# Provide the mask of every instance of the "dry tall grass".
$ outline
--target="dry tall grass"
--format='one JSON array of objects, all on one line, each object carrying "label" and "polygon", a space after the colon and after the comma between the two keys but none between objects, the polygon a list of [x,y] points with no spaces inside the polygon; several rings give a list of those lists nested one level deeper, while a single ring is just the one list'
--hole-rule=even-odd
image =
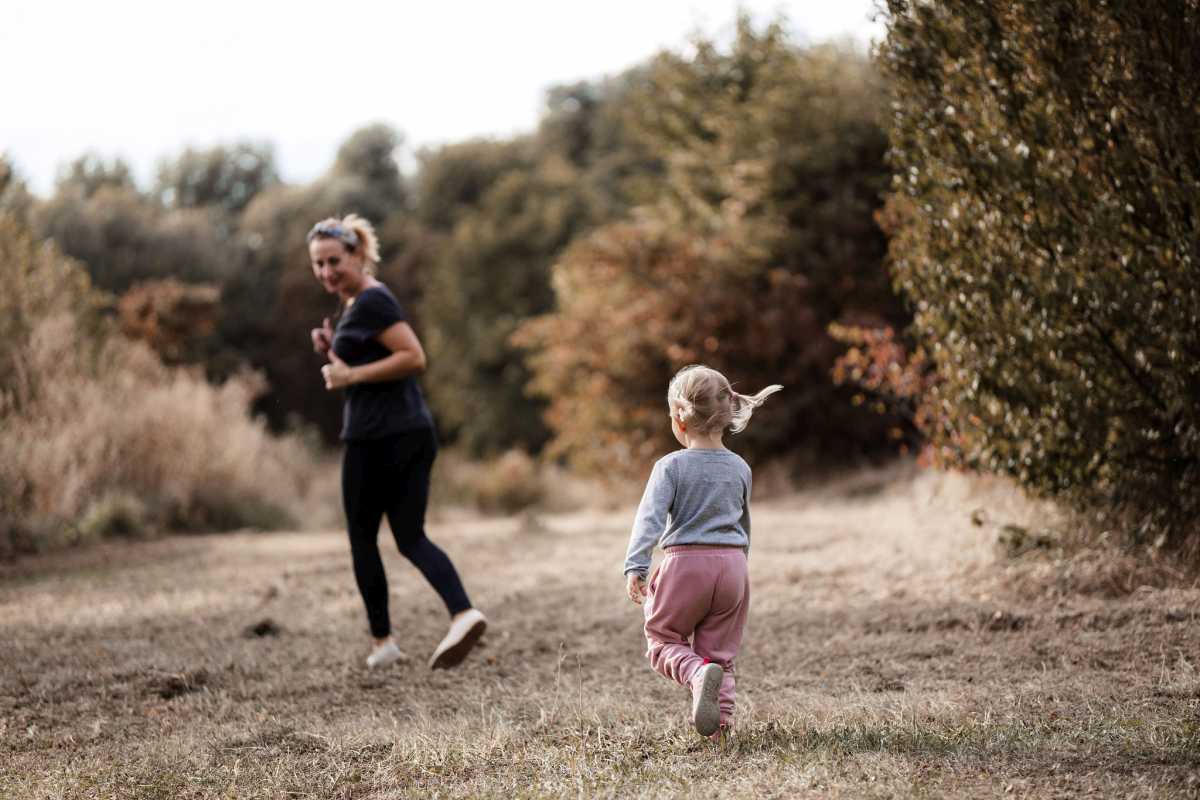
[{"label": "dry tall grass", "polygon": [[[166,367],[147,346],[124,339],[94,313],[94,299],[81,268],[8,224],[0,226],[6,277],[16,276],[1,310],[10,314],[0,352],[6,371],[0,381],[0,552],[43,548],[114,533],[134,534],[162,528],[216,530],[244,527],[280,528],[310,522],[297,514],[325,475],[299,437],[274,437],[250,413],[250,405],[262,387],[261,378],[247,372],[215,387],[196,371]],[[331,524],[328,516],[315,520],[318,525]]]},{"label": "dry tall grass", "polygon": [[119,497],[140,507],[146,525],[211,531],[245,526],[275,528],[300,524],[293,514],[317,477],[316,458],[296,437],[276,438],[248,414],[260,380],[248,373],[217,387],[187,370],[165,368],[145,346],[113,338],[93,354],[81,348],[72,317],[61,315],[40,322],[29,340],[28,363],[34,375],[19,414],[9,415],[0,438],[0,467],[3,483],[16,493],[33,523],[26,535],[45,537],[40,544],[52,544],[55,537],[103,536],[110,521],[103,512]]}]

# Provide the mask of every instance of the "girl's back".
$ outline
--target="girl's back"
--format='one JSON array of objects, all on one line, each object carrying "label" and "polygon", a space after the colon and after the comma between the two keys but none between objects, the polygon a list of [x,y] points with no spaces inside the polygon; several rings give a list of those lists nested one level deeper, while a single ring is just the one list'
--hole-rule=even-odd
[{"label": "girl's back", "polygon": [[[748,512],[752,481],[751,468],[738,454],[724,449],[682,449],[665,457],[665,472],[674,474],[675,492],[671,522],[668,532],[675,530],[695,533],[697,543],[714,544],[748,544],[749,530],[743,519]],[[743,537],[746,541],[728,541],[730,535]]]},{"label": "girl's back", "polygon": [[663,457],[655,465],[636,516],[624,571],[644,572],[649,566],[654,545],[660,544],[664,547],[693,544],[739,546],[748,549],[750,540],[749,500],[752,488],[751,469],[740,456],[726,449],[684,448]]}]

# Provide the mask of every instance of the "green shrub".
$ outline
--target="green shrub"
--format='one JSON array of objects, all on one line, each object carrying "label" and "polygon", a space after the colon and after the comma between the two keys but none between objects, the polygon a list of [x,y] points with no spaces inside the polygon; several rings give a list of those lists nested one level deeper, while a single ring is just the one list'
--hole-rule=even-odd
[{"label": "green shrub", "polygon": [[1180,545],[1195,539],[1200,501],[1200,243],[1197,202],[1200,173],[1200,105],[1195,98],[1200,79],[1200,6],[1193,0],[1147,0],[1137,3],[1092,0],[907,2],[891,0],[888,36],[879,59],[892,84],[891,158],[895,173],[892,203],[903,223],[889,250],[895,284],[915,308],[914,335],[937,365],[930,400],[951,422],[937,437],[959,449],[966,465],[1012,476],[1032,491],[1068,501],[1111,522],[1115,514],[1137,537]]}]

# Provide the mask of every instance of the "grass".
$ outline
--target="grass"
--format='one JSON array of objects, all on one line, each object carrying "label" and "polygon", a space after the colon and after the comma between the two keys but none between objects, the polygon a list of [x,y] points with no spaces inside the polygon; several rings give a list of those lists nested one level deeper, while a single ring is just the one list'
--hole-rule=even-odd
[{"label": "grass", "polygon": [[992,518],[1017,521],[1030,511],[1005,494],[956,479],[890,473],[760,503],[755,507],[752,613],[740,669],[738,734],[719,748],[688,730],[684,692],[645,667],[638,610],[624,599],[619,572],[631,511],[489,518],[446,513],[431,520],[430,535],[453,555],[475,600],[494,620],[483,647],[458,671],[431,673],[420,665],[445,628],[437,599],[416,572],[387,547],[394,625],[415,664],[374,674],[362,666],[369,640],[340,532],[178,537],[27,558],[0,570],[0,797],[271,797],[613,797],[647,793],[665,797],[1162,797],[1200,794],[1200,653],[1195,588],[1143,588],[1121,596],[1032,592],[995,563],[994,532],[971,524],[971,510],[985,506]]}]

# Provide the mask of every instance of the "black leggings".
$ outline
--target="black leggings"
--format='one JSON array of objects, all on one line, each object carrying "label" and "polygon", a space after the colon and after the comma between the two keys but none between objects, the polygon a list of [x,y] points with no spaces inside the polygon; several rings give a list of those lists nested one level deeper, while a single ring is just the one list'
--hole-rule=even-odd
[{"label": "black leggings", "polygon": [[379,439],[347,442],[343,459],[342,488],[356,580],[365,604],[371,632],[377,638],[386,637],[391,631],[388,607],[388,588],[377,540],[382,517],[385,512],[400,552],[416,566],[440,595],[451,615],[467,610],[471,606],[454,566],[446,554],[425,536],[424,523],[432,467],[437,451],[436,437],[432,429],[420,429]]}]

